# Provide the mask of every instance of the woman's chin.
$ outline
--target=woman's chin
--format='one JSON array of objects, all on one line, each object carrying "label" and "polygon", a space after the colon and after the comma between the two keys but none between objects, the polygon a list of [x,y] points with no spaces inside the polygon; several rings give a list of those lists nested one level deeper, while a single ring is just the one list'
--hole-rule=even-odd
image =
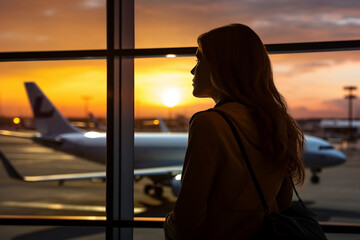
[{"label": "woman's chin", "polygon": [[211,97],[207,94],[206,94],[199,92],[194,89],[192,93],[194,97],[201,98],[206,98]]},{"label": "woman's chin", "polygon": [[194,97],[199,97],[197,98],[201,97],[201,93],[200,95],[199,92],[194,88],[192,93]]}]

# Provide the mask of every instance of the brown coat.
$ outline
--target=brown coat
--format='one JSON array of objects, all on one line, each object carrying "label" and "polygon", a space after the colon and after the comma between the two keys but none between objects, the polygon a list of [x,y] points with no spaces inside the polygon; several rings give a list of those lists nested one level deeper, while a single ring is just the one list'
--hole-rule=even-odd
[{"label": "brown coat", "polygon": [[[198,113],[194,118],[190,125],[188,146],[183,169],[181,190],[174,209],[167,217],[164,228],[166,239],[184,239],[188,240],[195,239],[224,239],[228,240],[235,239],[250,239],[257,235],[261,229],[264,217],[264,212],[261,202],[242,155],[230,128],[223,118],[216,112],[207,111]],[[288,179],[286,166],[281,167],[273,165],[261,151],[261,142],[259,138],[259,132],[262,126],[256,126],[251,112],[244,106],[238,103],[231,102],[219,106],[218,109],[229,114],[234,121],[255,173],[271,211],[280,211],[290,206],[292,197],[292,189]]]}]

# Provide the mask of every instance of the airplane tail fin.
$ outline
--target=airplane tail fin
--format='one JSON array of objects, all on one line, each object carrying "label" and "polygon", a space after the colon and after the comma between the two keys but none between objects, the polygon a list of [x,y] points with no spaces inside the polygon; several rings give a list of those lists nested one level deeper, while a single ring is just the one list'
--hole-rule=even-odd
[{"label": "airplane tail fin", "polygon": [[159,121],[159,124],[161,132],[170,132],[169,128],[167,126],[163,120],[160,116],[157,116],[157,120]]},{"label": "airplane tail fin", "polygon": [[34,117],[37,130],[42,136],[55,136],[59,134],[66,133],[81,132],[81,130],[71,125],[72,124],[61,115],[61,114],[45,95],[40,89],[35,82],[25,82],[25,86],[32,109]]}]

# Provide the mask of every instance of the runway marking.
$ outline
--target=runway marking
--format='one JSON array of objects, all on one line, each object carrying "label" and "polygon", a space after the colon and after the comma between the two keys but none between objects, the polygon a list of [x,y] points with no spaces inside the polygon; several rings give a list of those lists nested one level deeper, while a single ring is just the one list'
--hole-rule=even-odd
[{"label": "runway marking", "polygon": [[134,207],[134,214],[139,214],[145,212],[147,209],[148,208],[140,207]]},{"label": "runway marking", "polygon": [[[11,201],[7,201],[5,202],[1,202],[0,204],[1,206],[12,207],[34,208],[44,209],[61,210],[83,211],[103,212],[107,211],[106,210],[105,206],[82,205],[61,204],[57,203],[35,202],[21,202]],[[148,209],[140,207],[135,207],[134,209],[134,213],[137,214],[144,212]]]},{"label": "runway marking", "polygon": [[36,208],[44,209],[61,210],[67,210],[84,211],[105,212],[105,206],[76,205],[66,204],[53,203],[37,202],[23,202],[8,201],[4,202],[0,202],[2,206],[13,207]]},{"label": "runway marking", "polygon": [[45,158],[43,159],[39,159],[39,161],[48,160],[70,160],[75,159],[76,157],[72,155],[60,154],[53,155],[49,154],[42,154],[35,153],[31,154],[27,153],[16,153],[12,152],[10,153],[6,153],[7,157],[14,159],[24,159],[24,161],[28,161],[32,159]]},{"label": "runway marking", "polygon": [[54,153],[55,151],[53,149],[41,147],[26,147],[22,148],[23,153],[24,152],[31,153]]}]

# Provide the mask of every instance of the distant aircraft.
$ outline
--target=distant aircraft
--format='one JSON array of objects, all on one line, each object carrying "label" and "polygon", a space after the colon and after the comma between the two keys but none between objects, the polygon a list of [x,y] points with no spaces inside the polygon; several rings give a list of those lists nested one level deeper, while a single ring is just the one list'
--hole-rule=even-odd
[{"label": "distant aircraft", "polygon": [[[102,131],[106,131],[106,126],[100,123],[98,119],[90,112],[89,115],[91,122],[94,124],[95,128]],[[154,122],[157,121],[156,125],[160,125],[159,126],[161,132],[170,133],[170,131],[169,129],[163,120],[159,115],[154,121]]]},{"label": "distant aircraft", "polygon": [[91,111],[89,114],[89,115],[91,122],[94,123],[96,129],[103,131],[106,131],[107,127],[106,129],[106,126],[99,122],[100,121],[96,118],[95,117]]},{"label": "distant aircraft", "polygon": [[[106,134],[97,132],[86,132],[71,125],[69,121],[64,118],[56,108],[34,82],[24,82],[33,112],[38,133],[30,138],[35,142],[51,148],[81,157],[85,159],[104,164],[106,163]],[[180,177],[183,162],[187,146],[188,137],[188,133],[174,133],[163,132],[159,133],[134,133],[134,176],[150,178],[154,184],[145,186],[145,194],[153,190],[157,196],[161,196],[163,191],[163,186],[170,186],[176,196],[180,189]],[[317,174],[322,168],[338,165],[345,162],[346,158],[344,154],[333,148],[330,143],[321,139],[309,136],[305,136],[306,140],[306,144],[304,156],[304,163],[306,167],[310,168],[313,174],[312,179],[313,184],[319,181]],[[51,181],[60,181],[80,179],[106,178],[106,172],[38,176],[21,176],[11,164],[7,158],[0,151],[0,156],[10,176],[21,180],[30,182]],[[0,130],[0,135],[20,137],[25,137],[19,133]]]}]

